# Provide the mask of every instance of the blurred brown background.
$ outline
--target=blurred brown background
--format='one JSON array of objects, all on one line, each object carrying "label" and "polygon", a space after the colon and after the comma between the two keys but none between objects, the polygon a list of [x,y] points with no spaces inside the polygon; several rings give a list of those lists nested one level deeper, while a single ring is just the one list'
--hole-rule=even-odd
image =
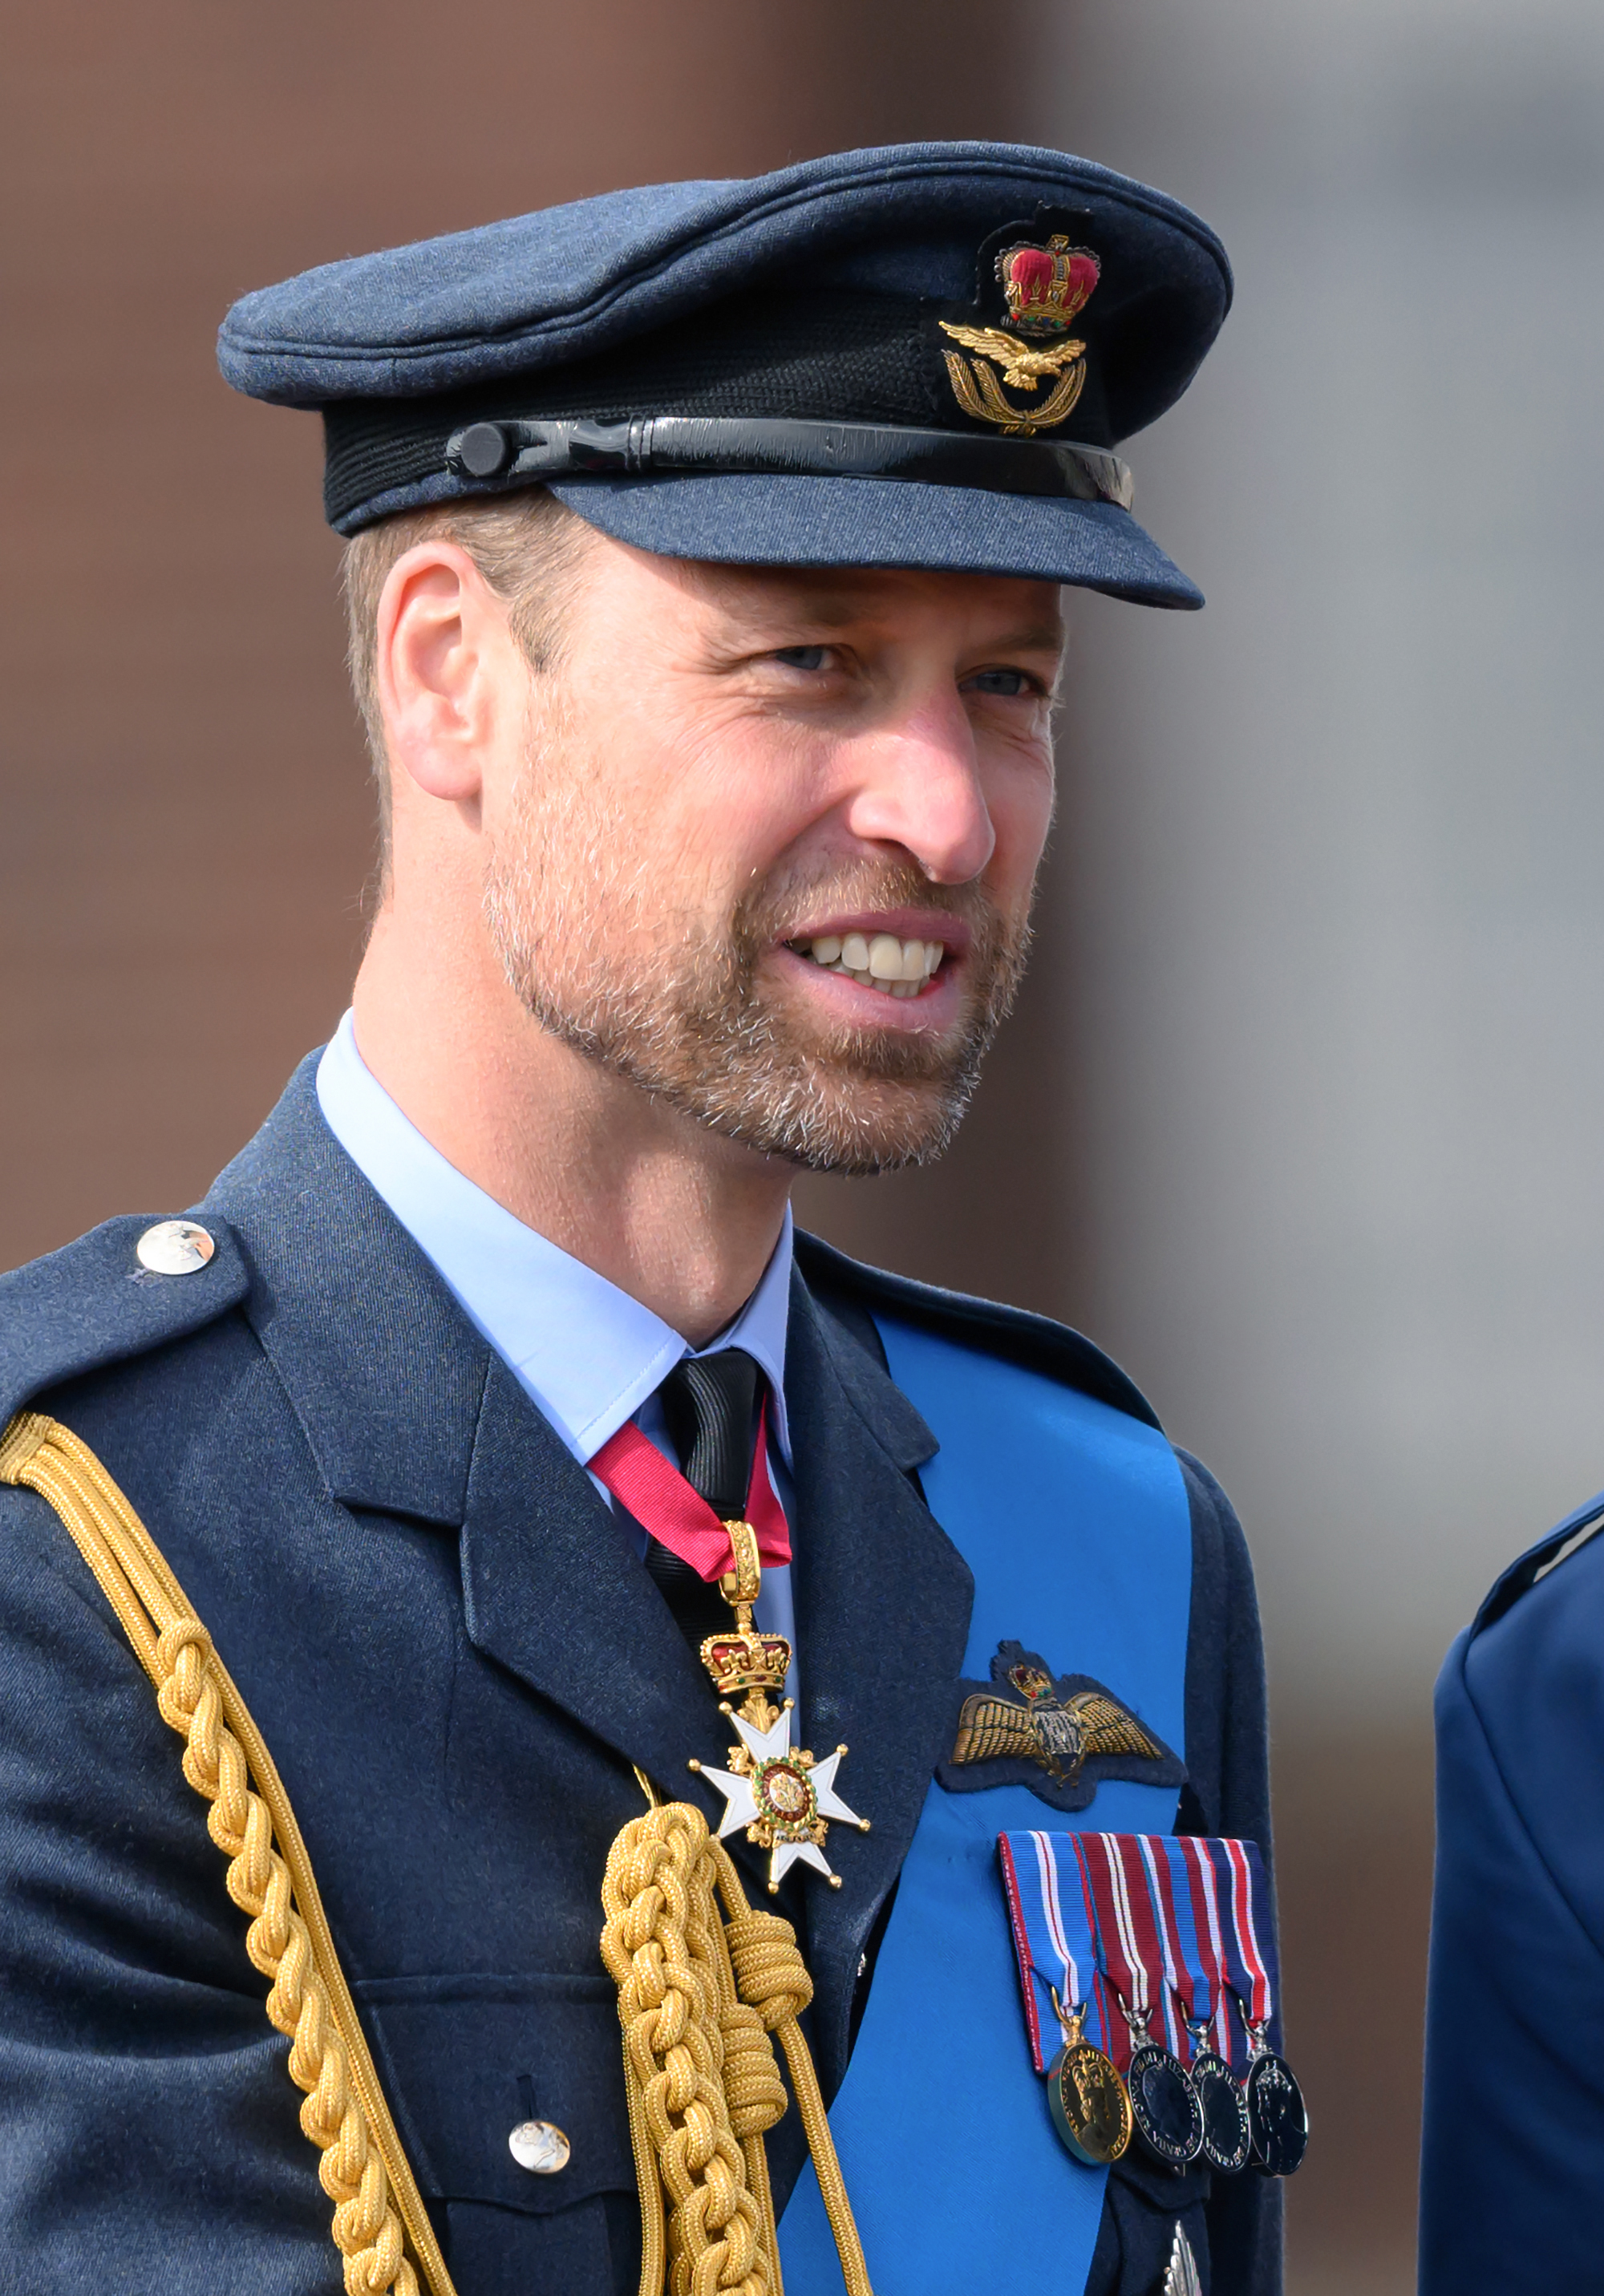
[{"label": "blurred brown background", "polygon": [[317,423],[234,399],[214,373],[212,334],[235,294],[321,260],[635,181],[757,171],[837,145],[968,135],[1068,144],[1197,201],[1239,258],[1240,308],[1196,391],[1134,454],[1144,514],[1212,597],[1190,620],[1077,600],[1061,813],[1032,983],[957,1151],[939,1170],[884,1183],[806,1185],[806,1216],[867,1256],[1064,1315],[1115,1350],[1233,1489],[1256,1546],[1270,1632],[1290,2030],[1316,2132],[1289,2208],[1296,2296],[1400,2296],[1410,2284],[1420,1997],[1430,1857],[1428,1685],[1444,1645],[1500,1562],[1604,1476],[1604,1230],[1590,1154],[1604,1111],[1599,1038],[1600,449],[1592,414],[1604,28],[1581,0],[1345,0],[1316,15],[1255,0],[1085,0],[1085,4],[598,0],[580,16],[539,0],[243,8],[158,0],[137,11],[59,0],[11,17],[0,103],[4,718],[0,724],[0,1265],[46,1250],[114,1210],[180,1209],[261,1119],[293,1061],[337,1020],[357,953],[371,845],[364,761],[342,676],[333,541],[319,522]]}]

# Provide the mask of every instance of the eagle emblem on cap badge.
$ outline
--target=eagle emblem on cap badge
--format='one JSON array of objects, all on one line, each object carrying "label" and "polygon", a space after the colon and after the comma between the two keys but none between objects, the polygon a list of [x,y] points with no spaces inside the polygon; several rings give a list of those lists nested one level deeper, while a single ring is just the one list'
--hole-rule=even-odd
[{"label": "eagle emblem on cap badge", "polygon": [[[1014,330],[940,320],[939,326],[963,348],[943,354],[953,392],[964,413],[1012,435],[1031,436],[1060,424],[1073,411],[1085,380],[1085,343],[1067,332],[1097,286],[1101,268],[1095,254],[1055,233],[1043,245],[1019,241],[1003,247],[995,258],[995,275]],[[1023,405],[1005,396],[1006,390],[1035,396],[1045,381],[1052,384],[1045,398]]]},{"label": "eagle emblem on cap badge", "polygon": [[948,1792],[970,1792],[1002,1784],[1024,1784],[1052,1807],[1067,1811],[1086,1808],[1103,1777],[1118,1777],[1146,1784],[1179,1785],[1185,1781],[1185,1767],[1158,1737],[1107,1686],[1086,1675],[1055,1676],[1045,1660],[1017,1642],[1002,1642],[992,1662],[989,1685],[962,1682],[951,1754],[936,1775]]}]

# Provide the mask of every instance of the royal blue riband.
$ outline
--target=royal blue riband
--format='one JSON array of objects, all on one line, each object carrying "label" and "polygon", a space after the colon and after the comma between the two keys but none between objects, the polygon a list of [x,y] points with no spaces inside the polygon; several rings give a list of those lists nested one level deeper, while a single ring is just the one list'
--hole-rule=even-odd
[{"label": "royal blue riband", "polygon": [[[1005,2273],[1072,2296],[1084,2288],[1097,2234],[1106,2173],[1076,2162],[1058,2140],[1029,2050],[995,1846],[999,1833],[1078,1827],[1020,1785],[951,1796],[933,1783],[902,1874],[855,2053],[829,2117],[877,2296],[978,2296]],[[920,1477],[930,1510],[974,1572],[975,1595],[963,1675],[984,1680],[1001,1642],[1019,1639],[1057,1669],[1099,1679],[1183,1755],[1191,1549],[1188,1495],[1172,1447],[1154,1428],[1042,1375],[888,1318],[880,1324],[891,1374],[942,1445]],[[840,2296],[841,2275],[812,2167],[799,2179],[780,2227],[787,2296]],[[1175,1789],[1105,1780],[1083,1818],[1092,1829],[1166,1833],[1174,1825]],[[864,1748],[861,1807],[872,1817],[872,1749]],[[962,2121],[962,2174],[943,2136],[956,2111]]]}]

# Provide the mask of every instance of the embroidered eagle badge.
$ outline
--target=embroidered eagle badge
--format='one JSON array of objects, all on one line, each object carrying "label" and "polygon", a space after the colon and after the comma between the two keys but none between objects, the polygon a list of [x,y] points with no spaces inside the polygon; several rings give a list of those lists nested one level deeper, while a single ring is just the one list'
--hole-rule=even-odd
[{"label": "embroidered eagle badge", "polygon": [[1055,1677],[1042,1657],[1007,1640],[991,1662],[991,1684],[962,1681],[951,1755],[936,1771],[939,1783],[949,1792],[972,1792],[1006,1784],[1025,1784],[1052,1808],[1073,1812],[1089,1806],[1104,1777],[1177,1787],[1185,1781],[1185,1767],[1164,1742],[1103,1684],[1080,1674]]},{"label": "embroidered eagle badge", "polygon": [[[1065,234],[1053,233],[1041,245],[1027,240],[1004,244],[996,253],[994,268],[1009,326],[977,325],[944,318],[937,322],[941,332],[963,348],[944,354],[948,378],[958,403],[970,417],[1012,435],[1029,437],[1060,425],[1074,409],[1084,381],[1086,342],[1068,333],[1072,323],[1097,286],[1101,273],[1099,258],[1090,249],[1072,245]],[[1044,397],[1036,397],[1043,381],[1052,386]],[[1007,390],[1025,395],[1022,399],[1007,398]]]}]

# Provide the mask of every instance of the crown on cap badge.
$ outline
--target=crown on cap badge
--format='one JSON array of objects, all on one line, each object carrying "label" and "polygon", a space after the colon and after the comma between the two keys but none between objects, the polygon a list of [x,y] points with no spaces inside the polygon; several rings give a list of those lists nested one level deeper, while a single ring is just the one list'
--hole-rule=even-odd
[{"label": "crown on cap badge", "polygon": [[1002,284],[1010,318],[1022,333],[1037,335],[1063,332],[1084,307],[1099,283],[1101,268],[1098,258],[1088,250],[1071,247],[1065,236],[1055,234],[1043,246],[1018,242],[1002,250],[996,258],[996,276]]},{"label": "crown on cap badge", "polygon": [[[1098,284],[1101,268],[1095,254],[1055,234],[1043,245],[1015,242],[999,251],[994,266],[1010,319],[1019,333],[941,320],[941,329],[964,348],[943,354],[954,395],[966,414],[1013,435],[1031,436],[1060,424],[1071,414],[1085,381],[1084,342],[1067,336],[1068,328]],[[1047,379],[1054,386],[1038,405],[1022,406],[1006,398],[1004,388],[1034,395]]]}]

